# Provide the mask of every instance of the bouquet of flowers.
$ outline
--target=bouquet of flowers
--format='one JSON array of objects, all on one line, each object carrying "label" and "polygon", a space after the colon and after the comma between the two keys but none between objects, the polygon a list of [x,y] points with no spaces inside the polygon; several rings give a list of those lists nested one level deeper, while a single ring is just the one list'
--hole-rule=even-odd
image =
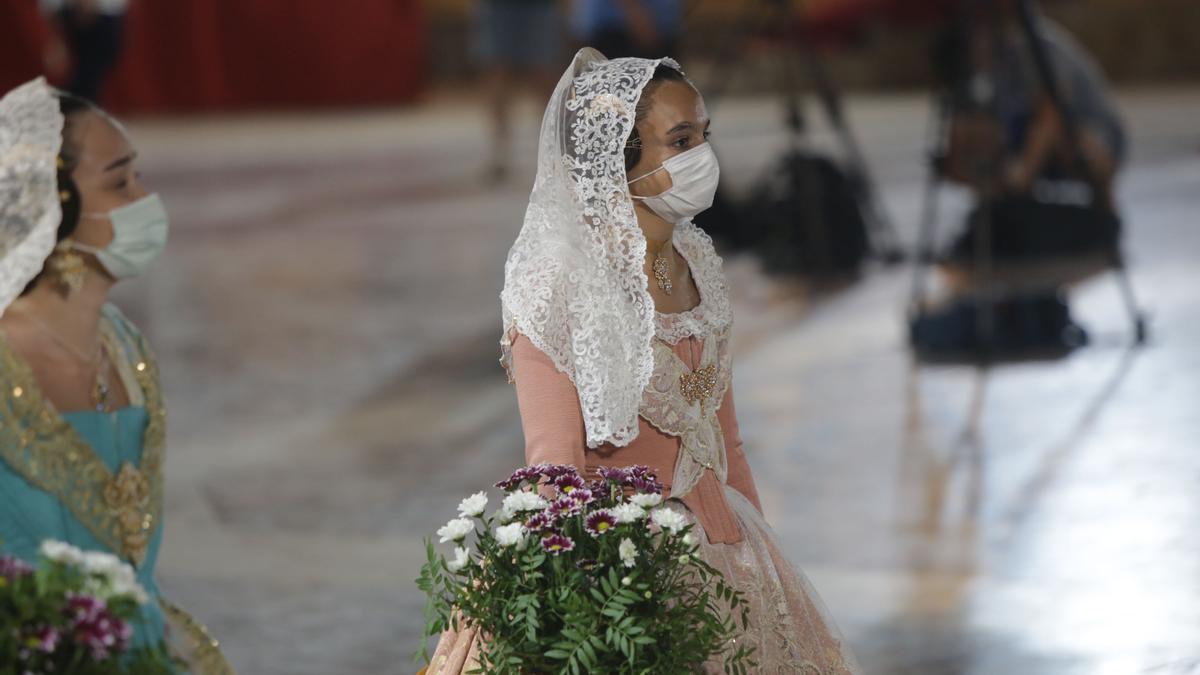
[{"label": "bouquet of flowers", "polygon": [[505,492],[499,511],[485,517],[489,497],[482,491],[461,501],[459,515],[437,531],[441,542],[455,545],[450,560],[437,553],[431,540],[426,541],[428,559],[416,583],[427,594],[425,640],[416,659],[428,660],[427,639],[449,627],[478,629],[482,635],[480,654],[482,673],[650,673],[658,675],[693,673],[712,658],[722,659],[727,673],[746,673],[753,670],[752,651],[735,638],[748,624],[748,610],[742,595],[698,555],[699,545],[682,513],[662,503],[662,486],[647,467],[603,468],[597,481],[586,482],[572,466],[541,464],[520,469],[496,486]]},{"label": "bouquet of flowers", "polygon": [[68,673],[84,675],[160,675],[174,672],[164,645],[132,649],[133,623],[139,619],[141,605],[149,601],[132,568],[115,556],[101,552],[85,552],[61,541],[47,540],[42,543],[37,567],[10,555],[0,555],[0,674]]}]

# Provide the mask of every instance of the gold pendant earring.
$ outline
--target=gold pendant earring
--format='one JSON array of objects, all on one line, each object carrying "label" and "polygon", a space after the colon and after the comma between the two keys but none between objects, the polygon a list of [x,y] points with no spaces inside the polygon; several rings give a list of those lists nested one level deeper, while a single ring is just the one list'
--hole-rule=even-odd
[{"label": "gold pendant earring", "polygon": [[82,289],[87,268],[83,257],[72,248],[69,240],[62,240],[56,247],[48,262],[48,266],[50,271],[56,279],[60,289],[67,298]]}]

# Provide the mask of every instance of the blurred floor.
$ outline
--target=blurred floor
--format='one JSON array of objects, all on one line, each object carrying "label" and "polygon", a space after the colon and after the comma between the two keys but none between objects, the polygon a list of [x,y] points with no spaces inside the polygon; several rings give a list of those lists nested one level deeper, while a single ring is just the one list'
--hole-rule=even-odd
[{"label": "blurred floor", "polygon": [[[408,673],[421,624],[421,598],[412,583],[423,556],[420,541],[449,517],[460,497],[491,482],[521,461],[521,436],[514,398],[496,362],[503,258],[519,227],[532,175],[535,113],[529,112],[514,184],[492,188],[481,183],[485,134],[475,109],[441,101],[418,111],[134,123],[147,178],[167,199],[176,225],[169,253],[149,277],[120,289],[118,298],[158,350],[171,407],[167,535],[161,566],[163,587],[210,625],[241,672],[249,674]],[[1153,315],[1154,344],[1138,353],[1123,349],[1124,319],[1111,278],[1093,280],[1075,292],[1075,310],[1100,343],[1059,362],[999,367],[984,376],[967,367],[911,368],[900,323],[909,270],[879,268],[845,292],[813,301],[797,285],[768,280],[744,257],[727,261],[736,306],[736,387],[745,441],[770,520],[823,595],[869,673],[1175,674],[1200,672],[1200,290],[1200,129],[1200,90],[1132,91],[1121,98],[1134,130],[1134,162],[1122,185],[1134,282]],[[923,97],[856,97],[849,107],[892,214],[912,241],[922,176]],[[715,128],[725,176],[753,177],[783,147],[775,104],[755,99],[715,105]],[[947,200],[947,213],[962,207],[962,195]]]}]

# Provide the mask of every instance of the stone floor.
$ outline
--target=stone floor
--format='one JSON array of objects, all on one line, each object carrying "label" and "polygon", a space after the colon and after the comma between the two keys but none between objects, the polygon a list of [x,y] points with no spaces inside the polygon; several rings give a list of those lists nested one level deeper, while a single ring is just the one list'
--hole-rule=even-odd
[{"label": "stone floor", "polygon": [[[517,179],[500,188],[480,182],[484,135],[479,114],[464,101],[436,100],[417,110],[134,122],[147,180],[164,194],[175,220],[171,250],[150,276],[119,289],[118,299],[156,345],[172,407],[166,543],[160,568],[163,587],[210,625],[241,672],[264,675],[410,673],[421,626],[421,597],[412,583],[422,557],[420,541],[451,515],[458,500],[521,462],[521,436],[514,398],[495,361],[504,254],[519,228],[534,162],[530,151],[519,154]],[[983,373],[968,367],[913,367],[901,323],[910,269],[879,267],[840,293],[815,295],[797,284],[766,278],[747,257],[727,261],[738,316],[736,389],[745,441],[768,513],[794,560],[810,574],[869,674],[1200,674],[1200,324],[1200,90],[1125,91],[1120,98],[1134,130],[1133,161],[1121,186],[1134,284],[1153,317],[1151,345],[1131,352],[1119,297],[1109,276],[1078,286],[1073,307],[1098,343],[1059,361],[999,366]],[[849,110],[903,240],[913,241],[923,174],[919,160],[926,118],[924,96],[854,97]],[[714,105],[716,139],[725,175],[750,179],[784,146],[775,104],[767,99]],[[534,113],[516,145],[532,147]],[[963,195],[948,195],[946,213],[963,208]]]}]

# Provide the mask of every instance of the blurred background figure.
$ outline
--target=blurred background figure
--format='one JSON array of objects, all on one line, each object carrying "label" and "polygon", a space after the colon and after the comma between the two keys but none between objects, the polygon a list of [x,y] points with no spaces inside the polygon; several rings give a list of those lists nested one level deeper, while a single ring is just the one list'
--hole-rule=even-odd
[{"label": "blurred background figure", "polygon": [[44,60],[48,74],[58,80],[66,80],[65,88],[73,94],[91,100],[100,100],[104,84],[121,57],[126,18],[131,0],[39,0],[40,10],[50,19],[53,34],[46,46]]},{"label": "blurred background figure", "polygon": [[573,0],[573,24],[577,40],[583,45],[593,47],[609,58],[628,57],[654,58],[676,55],[682,25],[684,0]]},{"label": "blurred background figure", "polygon": [[513,100],[522,87],[528,87],[534,92],[538,107],[549,97],[563,53],[563,21],[556,0],[479,0],[476,21],[476,55],[484,74],[484,83],[490,120],[492,141],[486,170],[489,180],[500,181],[510,174]]},{"label": "blurred background figure", "polygon": [[[993,88],[996,110],[979,111],[965,105],[954,120],[947,171],[951,178],[983,189],[969,165],[975,158],[996,151],[1002,153],[1001,188],[1020,193],[1030,190],[1035,180],[1048,174],[1060,176],[1076,168],[1063,119],[1046,90],[1018,18],[1014,0],[1001,0],[970,25],[969,48],[949,48],[939,54],[942,73],[968,67],[971,78],[962,85]],[[1069,32],[1051,19],[1038,16],[1037,37],[1046,55],[1064,104],[1070,108],[1086,166],[1095,175],[1103,191],[1102,199],[1111,200],[1113,179],[1126,154],[1126,132],[1099,65]],[[970,92],[960,92],[960,96],[970,96]]]},{"label": "blurred background figure", "polygon": [[[934,134],[946,144],[934,150],[933,181],[943,178],[969,186],[974,200],[973,209],[950,246],[937,254],[950,296],[932,304],[921,297],[922,276],[919,272],[914,287],[912,341],[921,354],[973,353],[983,360],[999,355],[1024,358],[1035,352],[1060,355],[1088,344],[1088,332],[1070,317],[1069,287],[1104,271],[1115,271],[1138,343],[1146,338],[1146,326],[1124,267],[1120,236],[1122,224],[1113,195],[1115,173],[1126,154],[1126,132],[1099,66],[1074,38],[1027,0],[960,4],[935,50],[934,68],[942,80],[938,120],[949,127]],[[923,224],[921,257],[934,256],[928,234],[933,225],[931,214]],[[936,191],[927,194],[926,214],[936,213]]]}]

